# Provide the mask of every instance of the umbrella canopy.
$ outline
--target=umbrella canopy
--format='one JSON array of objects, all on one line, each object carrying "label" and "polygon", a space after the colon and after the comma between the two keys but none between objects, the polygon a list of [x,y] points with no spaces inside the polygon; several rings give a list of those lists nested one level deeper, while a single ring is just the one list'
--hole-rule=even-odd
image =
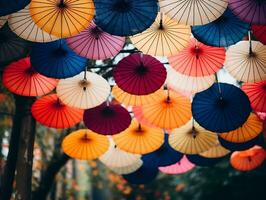
[{"label": "umbrella canopy", "polygon": [[118,104],[112,104],[104,103],[96,107],[89,109],[84,112],[84,122],[87,128],[99,134],[108,135],[113,135],[125,130],[130,125],[131,121],[131,117],[129,113],[125,108]]},{"label": "umbrella canopy", "polygon": [[177,71],[180,73],[188,76],[199,77],[211,75],[215,73],[221,69],[224,63],[225,59],[225,49],[223,48],[207,46],[202,43],[199,42],[195,39],[191,39],[188,46],[176,55],[168,57],[169,64]]},{"label": "umbrella canopy", "polygon": [[92,22],[88,28],[77,35],[66,39],[67,42],[70,48],[72,49],[78,54],[83,57],[89,58],[90,59],[101,60],[105,59],[110,58],[118,54],[119,52],[123,47],[125,43],[125,37],[122,37],[111,35],[109,33],[102,31],[92,20]]},{"label": "umbrella canopy", "polygon": [[58,85],[56,90],[59,98],[66,104],[70,106],[83,109],[87,109],[95,107],[101,104],[106,101],[109,95],[110,91],[110,86],[108,82],[103,78],[95,73],[89,72],[83,72],[71,78],[63,79],[59,81]]},{"label": "umbrella canopy", "polygon": [[82,130],[75,131],[65,137],[62,143],[62,148],[64,152],[65,153],[69,156],[76,159],[83,160],[92,160],[97,158],[104,154],[108,149],[109,147],[109,141],[107,137],[102,135],[97,134],[91,131],[84,129],[80,129]]},{"label": "umbrella canopy", "polygon": [[219,136],[218,139],[221,145],[227,149],[231,151],[240,151],[248,149],[254,146],[255,145],[259,145],[261,143],[260,140],[259,136],[255,138],[248,141],[239,143],[240,142],[231,142],[226,140]]},{"label": "umbrella canopy", "polygon": [[13,13],[22,9],[31,2],[29,1],[31,0],[15,0],[9,1],[5,0],[1,0],[0,3],[0,16],[8,15],[9,14]]},{"label": "umbrella canopy", "polygon": [[103,30],[113,35],[122,36],[128,36],[136,34],[141,32],[149,28],[154,21],[156,17],[158,10],[157,0],[147,0],[143,1],[135,0],[111,0],[113,1],[105,0],[94,0],[97,14],[95,19],[96,24]]},{"label": "umbrella canopy", "polygon": [[214,1],[210,0],[201,1],[195,0],[186,1],[180,0],[159,0],[159,4],[162,12],[163,12],[170,17],[173,18],[178,21],[178,23],[182,24],[195,25],[200,25],[209,23],[220,17],[223,13],[227,7],[228,3],[227,0],[218,0]]},{"label": "umbrella canopy", "polygon": [[218,139],[216,144],[217,145],[215,145],[208,150],[198,154],[201,156],[207,158],[220,158],[225,156],[229,154],[230,152],[230,151],[222,146],[218,141]]},{"label": "umbrella canopy", "polygon": [[255,82],[262,81],[266,79],[266,69],[265,65],[266,59],[266,46],[259,42],[255,41],[242,41],[238,43],[237,44],[230,47],[229,48],[226,53],[226,61],[224,66],[227,71],[236,79],[239,81],[246,82]]},{"label": "umbrella canopy", "polygon": [[73,36],[79,33],[87,28],[92,20],[94,16],[94,4],[92,0],[35,0],[31,0],[30,7],[29,7],[32,18],[36,25],[46,32],[52,35],[62,38]]},{"label": "umbrella canopy", "polygon": [[217,137],[216,133],[211,132],[201,127],[196,123],[192,120],[185,125],[179,128],[173,130],[169,137],[169,142],[170,146],[176,150],[185,154],[197,154],[208,150],[215,145],[217,141]]},{"label": "umbrella canopy", "polygon": [[152,152],[160,148],[164,141],[164,134],[162,130],[148,127],[140,124],[134,119],[133,119],[129,128],[119,134],[113,136],[114,141],[118,148],[119,148],[127,152],[139,154],[144,154]]},{"label": "umbrella canopy", "polygon": [[132,107],[132,112],[134,113],[134,117],[136,118],[138,122],[142,124],[152,128],[156,128],[156,126],[155,126],[148,121],[144,116],[143,113],[142,106],[136,106]]},{"label": "umbrella canopy", "polygon": [[215,75],[211,75],[199,77],[191,76],[184,75],[178,72],[171,68],[168,68],[167,81],[166,81],[168,86],[174,90],[181,93],[186,92],[193,94],[200,92],[207,89],[208,88],[212,86],[215,81]]},{"label": "umbrella canopy", "polygon": [[75,53],[69,48],[64,40],[60,40],[52,42],[35,44],[32,49],[30,56],[31,56],[31,63],[35,70],[44,75],[48,77],[57,78],[59,79],[71,77],[78,74],[85,69],[87,63],[87,59],[79,56]]},{"label": "umbrella canopy", "polygon": [[69,107],[61,102],[58,98],[56,94],[52,94],[52,95],[45,96],[35,101],[36,102],[32,105],[32,109],[31,109],[33,117],[40,123],[48,127],[55,128],[68,128],[72,127],[78,123],[82,121],[83,114],[83,110],[70,107]]},{"label": "umbrella canopy", "polygon": [[14,62],[9,65],[4,69],[3,74],[3,83],[6,88],[7,88],[12,92],[18,95],[25,96],[41,96],[50,92],[55,88],[58,82],[58,80],[50,78],[48,78],[38,73],[32,68],[29,57],[28,57],[15,62]]},{"label": "umbrella canopy", "polygon": [[252,32],[256,38],[258,40],[265,45],[266,45],[266,25],[253,25],[252,28]]},{"label": "umbrella canopy", "polygon": [[159,13],[155,21],[150,28],[141,33],[134,36],[130,38],[134,46],[144,53],[155,56],[168,56],[177,54],[181,50],[186,47],[191,35],[191,30],[189,26],[185,25],[178,24],[175,20],[169,18],[161,13]]},{"label": "umbrella canopy", "polygon": [[207,45],[219,47],[227,47],[236,43],[242,40],[244,36],[248,33],[249,28],[249,24],[242,21],[238,18],[228,9],[223,13],[223,15],[216,20],[210,23],[205,25],[193,26],[192,28],[192,32],[195,38],[199,40],[201,42]]},{"label": "umbrella canopy", "polygon": [[116,100],[123,104],[127,106],[139,106],[147,104],[153,102],[160,94],[160,90],[157,91],[151,94],[147,95],[133,95],[126,92],[121,89],[116,85],[112,87],[112,94]]},{"label": "umbrella canopy", "polygon": [[179,161],[180,161],[183,156],[181,153],[176,151],[172,148],[171,147],[168,142],[168,134],[165,134],[165,140],[162,146],[157,150],[153,152],[143,155],[141,159],[144,160],[142,161],[151,167],[155,167],[154,168],[162,166],[167,166],[175,163]]},{"label": "umbrella canopy", "polygon": [[23,9],[15,13],[11,14],[8,18],[8,24],[11,30],[20,37],[26,40],[28,40],[34,42],[50,42],[58,39],[58,38],[49,34],[45,32],[36,25],[32,19],[29,10],[29,6],[28,6]]},{"label": "umbrella canopy", "polygon": [[156,91],[162,87],[166,79],[166,74],[167,76],[166,70],[163,64],[158,60],[152,56],[134,53],[124,58],[118,63],[114,69],[113,75],[117,86],[126,92],[135,95],[147,95],[152,93]]},{"label": "umbrella canopy", "polygon": [[264,161],[266,157],[266,153],[264,149],[262,147],[258,146],[256,146],[244,151],[237,151],[232,154],[230,160],[231,165],[236,169],[240,171],[249,171],[255,169],[261,165]]},{"label": "umbrella canopy", "polygon": [[225,132],[231,131],[243,125],[248,118],[250,114],[251,110],[249,99],[243,91],[237,87],[233,85],[224,83],[215,83],[212,87],[202,92],[196,94],[193,100],[192,107],[192,111],[194,119],[203,127],[211,131],[220,133]]},{"label": "umbrella canopy", "polygon": [[163,167],[159,167],[159,170],[164,173],[167,174],[182,174],[187,172],[191,170],[195,167],[195,165],[189,161],[185,155],[184,155],[182,159],[176,163],[168,166]]},{"label": "umbrella canopy", "polygon": [[263,0],[240,0],[242,1],[236,0],[229,0],[229,7],[233,12],[238,17],[242,20],[248,23],[255,24],[266,24],[266,2]]},{"label": "umbrella canopy", "polygon": [[260,112],[266,112],[266,80],[263,81],[255,83],[245,83],[242,87],[242,89],[247,95],[248,96],[252,106],[253,110]]},{"label": "umbrella canopy", "polygon": [[249,117],[245,123],[240,127],[232,131],[225,133],[220,134],[219,136],[225,140],[229,141],[230,142],[241,143],[246,142],[255,138],[262,132],[263,128],[263,123],[258,117],[256,114],[251,113]]},{"label": "umbrella canopy", "polygon": [[1,29],[3,25],[7,22],[8,16],[1,16],[0,19],[0,27]]}]

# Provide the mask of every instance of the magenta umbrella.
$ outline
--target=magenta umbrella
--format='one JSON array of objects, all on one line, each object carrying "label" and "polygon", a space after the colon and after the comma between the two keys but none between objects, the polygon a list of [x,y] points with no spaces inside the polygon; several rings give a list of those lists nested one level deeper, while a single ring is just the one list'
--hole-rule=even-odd
[{"label": "magenta umbrella", "polygon": [[125,37],[121,37],[112,35],[103,31],[93,22],[92,22],[88,28],[77,35],[66,39],[67,43],[71,49],[72,49],[78,54],[83,57],[85,57],[91,59],[100,60],[110,58],[116,55],[123,48],[125,41]]},{"label": "magenta umbrella", "polygon": [[129,127],[129,126],[131,122],[131,117],[129,113],[125,108],[118,104],[109,104],[109,106],[106,102],[96,107],[86,110],[84,113],[83,119],[85,124],[87,128],[99,134],[106,135],[113,135],[119,133]]},{"label": "magenta umbrella", "polygon": [[266,1],[264,0],[229,0],[229,7],[233,12],[236,16],[237,16],[242,20],[249,23],[254,24],[261,25],[266,24]]},{"label": "magenta umbrella", "polygon": [[166,70],[163,64],[155,58],[151,56],[143,54],[135,53],[124,58],[119,62],[115,68],[113,73],[115,81],[119,88],[120,88],[126,92],[135,95],[145,95],[150,94],[156,91],[161,88],[164,83],[166,79]]}]

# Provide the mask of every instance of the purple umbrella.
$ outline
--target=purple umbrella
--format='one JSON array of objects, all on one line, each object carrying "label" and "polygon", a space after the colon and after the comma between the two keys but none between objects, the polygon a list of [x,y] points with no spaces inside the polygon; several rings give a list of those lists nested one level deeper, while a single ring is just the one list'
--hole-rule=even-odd
[{"label": "purple umbrella", "polygon": [[104,103],[96,107],[89,109],[84,112],[84,117],[83,115],[84,122],[87,128],[99,134],[108,135],[113,135],[119,133],[124,130],[130,125],[131,121],[131,117],[129,113],[125,108],[120,105],[116,104],[113,104],[107,105],[107,103]]},{"label": "purple umbrella", "polygon": [[249,23],[254,24],[266,24],[266,1],[264,0],[229,0],[229,7],[233,12],[236,16],[237,16],[242,20]]}]

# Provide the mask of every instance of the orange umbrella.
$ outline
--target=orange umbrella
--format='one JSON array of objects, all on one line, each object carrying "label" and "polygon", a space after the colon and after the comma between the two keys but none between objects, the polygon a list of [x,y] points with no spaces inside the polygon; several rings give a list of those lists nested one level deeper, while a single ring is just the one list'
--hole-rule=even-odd
[{"label": "orange umbrella", "polygon": [[94,4],[92,0],[32,0],[30,4],[30,13],[34,22],[43,30],[48,33],[55,36],[63,38],[73,36],[77,34],[86,29],[89,25],[94,16]]},{"label": "orange umbrella", "polygon": [[266,153],[264,149],[262,147],[258,146],[256,146],[244,151],[236,151],[231,155],[230,162],[232,166],[236,169],[240,171],[249,171],[254,169],[260,166],[264,161],[266,157]]},{"label": "orange umbrella", "polygon": [[40,123],[46,126],[53,128],[69,128],[82,121],[83,117],[83,110],[70,107],[67,106],[61,102],[58,98],[56,94],[51,94],[53,95],[45,96],[35,101],[31,109],[33,117]]},{"label": "orange umbrella", "polygon": [[121,149],[127,152],[138,154],[144,154],[152,152],[160,148],[160,147],[164,142],[164,134],[162,130],[158,129],[150,128],[146,126],[139,124],[137,120],[133,119],[131,124],[129,128],[119,134],[118,134],[112,137],[116,145]]},{"label": "orange umbrella", "polygon": [[251,113],[249,117],[245,123],[240,127],[232,131],[225,133],[223,133],[219,134],[220,137],[227,141],[237,143],[241,143],[249,141],[255,138],[260,134],[263,129],[263,123],[258,117],[256,114]]},{"label": "orange umbrella", "polygon": [[65,153],[69,156],[76,159],[83,160],[92,160],[97,158],[104,154],[108,149],[109,147],[109,141],[107,137],[102,135],[97,134],[89,130],[83,129],[73,132],[64,138],[62,145],[62,148],[64,152]]},{"label": "orange umbrella", "polygon": [[185,124],[190,120],[192,116],[191,109],[191,104],[189,99],[173,91],[168,90],[166,91],[160,90],[160,92],[158,96],[154,101],[147,104],[143,105],[143,116],[152,124],[158,127],[166,129],[171,129],[179,127]]}]

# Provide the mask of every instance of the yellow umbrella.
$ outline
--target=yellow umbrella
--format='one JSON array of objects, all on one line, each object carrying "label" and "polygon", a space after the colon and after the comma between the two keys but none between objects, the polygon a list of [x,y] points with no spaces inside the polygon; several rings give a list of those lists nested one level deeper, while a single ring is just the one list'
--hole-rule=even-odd
[{"label": "yellow umbrella", "polygon": [[191,104],[190,99],[175,92],[170,90],[166,91],[161,90],[159,95],[158,96],[155,100],[148,104],[143,105],[142,109],[143,113],[143,117],[147,119],[150,123],[158,127],[166,129],[171,129],[179,127],[185,124],[190,120],[192,116],[191,109]]},{"label": "yellow umbrella", "polygon": [[130,37],[131,40],[135,47],[142,51],[144,53],[155,56],[167,56],[174,55],[184,48],[185,48],[189,41],[191,34],[191,30],[189,26],[179,24],[175,21],[166,16],[161,13],[159,13],[156,20],[150,28],[143,32],[134,36]]},{"label": "yellow umbrella", "polygon": [[255,41],[242,41],[230,47],[229,48],[226,53],[226,59],[224,67],[233,77],[239,81],[248,82],[257,82],[262,81],[266,79],[266,46],[259,42]]},{"label": "yellow umbrella", "polygon": [[32,0],[30,4],[30,13],[34,22],[43,30],[52,35],[62,38],[73,36],[86,29],[89,25],[94,16],[94,4],[92,0]]},{"label": "yellow umbrella", "polygon": [[263,122],[259,119],[257,115],[253,113],[251,113],[249,117],[245,123],[240,127],[235,130],[226,133],[222,133],[218,135],[225,140],[230,141],[228,142],[241,143],[246,142],[253,139],[259,135],[262,132],[263,128]]},{"label": "yellow umbrella", "polygon": [[201,156],[207,158],[220,158],[225,156],[229,154],[230,152],[230,151],[222,146],[221,146],[219,142],[218,141],[216,145],[212,147],[208,150],[204,152],[199,154]]},{"label": "yellow umbrella", "polygon": [[8,16],[1,16],[0,19],[0,28],[7,22]]},{"label": "yellow umbrella", "polygon": [[127,152],[138,154],[144,154],[152,152],[160,148],[160,147],[164,142],[164,134],[162,130],[158,129],[151,128],[140,124],[134,119],[131,124],[129,128],[119,134],[113,136],[114,141],[118,148],[119,148]]},{"label": "yellow umbrella", "polygon": [[187,154],[198,154],[204,152],[208,150],[212,147],[216,145],[218,139],[217,134],[209,131],[205,129],[200,126],[193,120],[191,120],[185,125],[179,128],[173,130],[171,134],[169,136],[169,143],[171,147],[180,152]]},{"label": "yellow umbrella", "polygon": [[64,153],[73,158],[81,160],[89,160],[96,159],[107,151],[109,146],[109,141],[107,137],[102,135],[97,134],[89,130],[85,129],[81,129],[72,133],[65,137],[63,141],[62,146]]}]

